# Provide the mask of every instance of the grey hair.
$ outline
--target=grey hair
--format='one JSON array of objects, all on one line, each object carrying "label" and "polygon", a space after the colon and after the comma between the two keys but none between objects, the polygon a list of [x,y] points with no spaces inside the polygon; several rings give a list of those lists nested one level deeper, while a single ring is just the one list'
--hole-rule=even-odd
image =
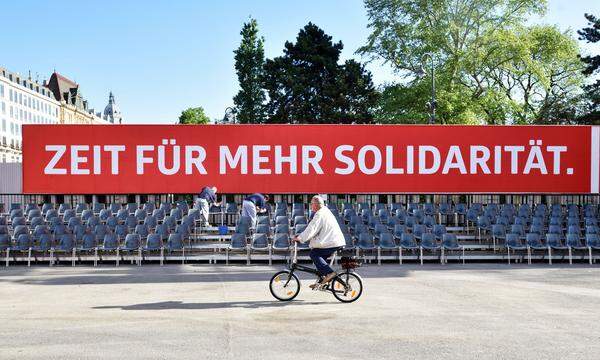
[{"label": "grey hair", "polygon": [[320,196],[318,195],[314,195],[316,196],[313,196],[311,201],[317,201],[320,207],[323,207],[325,204],[324,199]]}]

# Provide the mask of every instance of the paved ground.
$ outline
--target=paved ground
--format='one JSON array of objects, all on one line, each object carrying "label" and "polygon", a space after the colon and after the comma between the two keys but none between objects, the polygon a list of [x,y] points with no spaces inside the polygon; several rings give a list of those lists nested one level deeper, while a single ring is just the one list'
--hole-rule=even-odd
[{"label": "paved ground", "polygon": [[114,359],[365,359],[599,359],[600,353],[600,267],[584,265],[568,266],[515,266],[483,264],[465,266],[371,265],[359,269],[365,280],[365,294],[357,303],[339,304],[330,294],[308,291],[308,277],[297,300],[291,303],[279,303],[272,298],[266,285],[271,273],[282,266],[235,266],[181,265],[130,267],[71,268],[23,267],[0,268],[0,359],[78,359],[91,358]]}]

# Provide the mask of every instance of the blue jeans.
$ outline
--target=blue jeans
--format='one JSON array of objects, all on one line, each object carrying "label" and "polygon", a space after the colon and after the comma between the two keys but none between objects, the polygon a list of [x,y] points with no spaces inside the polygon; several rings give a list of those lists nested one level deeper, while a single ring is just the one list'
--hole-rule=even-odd
[{"label": "blue jeans", "polygon": [[339,247],[334,247],[332,248],[317,248],[311,249],[309,255],[316,267],[321,276],[324,276],[334,271],[329,265],[327,259],[335,252],[341,248]]}]

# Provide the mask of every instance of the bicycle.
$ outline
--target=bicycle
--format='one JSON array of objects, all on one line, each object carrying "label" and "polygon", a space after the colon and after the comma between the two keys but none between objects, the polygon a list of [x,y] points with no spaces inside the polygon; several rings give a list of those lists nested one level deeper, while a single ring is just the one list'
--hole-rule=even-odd
[{"label": "bicycle", "polygon": [[[357,259],[349,257],[341,257],[340,262],[341,266],[344,271],[336,275],[330,282],[316,286],[313,290],[331,292],[336,299],[345,303],[349,303],[358,300],[363,292],[362,278],[353,270],[360,266]],[[315,268],[304,266],[297,263],[297,244],[294,242],[293,253],[293,257],[289,269],[283,270],[274,274],[270,281],[269,286],[270,292],[277,300],[284,301],[291,301],[300,293],[300,282],[298,278],[295,274],[296,271],[304,272],[313,274],[317,276],[317,281],[320,282],[322,278]],[[335,251],[330,262],[330,267],[334,263],[337,253]]]}]

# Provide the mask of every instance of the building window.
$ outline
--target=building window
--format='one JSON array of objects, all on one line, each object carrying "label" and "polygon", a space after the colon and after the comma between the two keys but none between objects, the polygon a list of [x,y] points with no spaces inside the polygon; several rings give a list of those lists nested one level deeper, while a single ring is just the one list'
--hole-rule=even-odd
[{"label": "building window", "polygon": [[6,132],[6,119],[2,119],[2,131],[5,132]]},{"label": "building window", "polygon": [[3,100],[1,103],[2,110],[2,114],[5,115],[6,113],[6,104]]},{"label": "building window", "polygon": [[0,97],[4,97],[4,85],[0,84]]},{"label": "building window", "polygon": [[22,93],[19,93],[18,96],[19,100],[19,104],[23,105],[21,104],[23,104]]}]

